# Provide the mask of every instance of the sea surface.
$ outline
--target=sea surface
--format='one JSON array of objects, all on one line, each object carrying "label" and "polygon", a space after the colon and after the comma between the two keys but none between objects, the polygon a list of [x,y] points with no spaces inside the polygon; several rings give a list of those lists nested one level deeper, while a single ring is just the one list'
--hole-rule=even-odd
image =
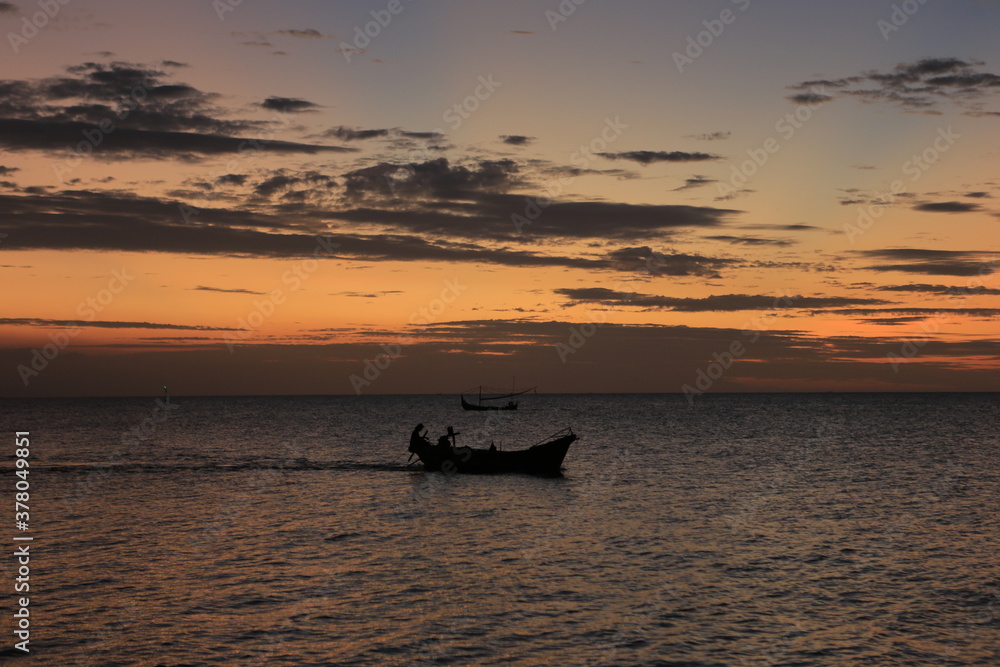
[{"label": "sea surface", "polygon": [[[515,413],[463,413],[457,396],[169,398],[6,400],[0,406],[8,443],[0,460],[0,505],[4,506],[0,662],[15,665],[759,665],[999,665],[1000,653],[1000,394],[768,394],[700,396],[692,406],[680,395],[528,395]],[[407,465],[407,440],[418,421],[435,437],[454,425],[459,444],[520,449],[568,426],[580,436],[567,455],[563,478],[445,476]],[[30,536],[30,654],[14,650],[14,622],[15,536]],[[14,431],[30,431],[30,528],[19,532],[14,526]]]}]

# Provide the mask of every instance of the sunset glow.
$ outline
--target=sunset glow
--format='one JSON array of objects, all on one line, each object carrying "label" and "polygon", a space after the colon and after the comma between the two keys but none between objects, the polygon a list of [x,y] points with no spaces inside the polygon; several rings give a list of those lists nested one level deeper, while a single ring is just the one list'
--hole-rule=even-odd
[{"label": "sunset glow", "polygon": [[[718,363],[709,391],[996,391],[999,365],[1000,259],[997,159],[1000,155],[1000,57],[995,46],[1000,4],[987,2],[926,3],[901,23],[889,3],[702,2],[636,3],[354,2],[350,3],[92,2],[67,4],[32,33],[36,5],[0,2],[6,49],[0,61],[1,395],[12,396],[145,395],[168,385],[178,394],[455,393],[471,385],[520,383],[547,392],[681,392]],[[378,360],[377,378],[356,382]]]}]

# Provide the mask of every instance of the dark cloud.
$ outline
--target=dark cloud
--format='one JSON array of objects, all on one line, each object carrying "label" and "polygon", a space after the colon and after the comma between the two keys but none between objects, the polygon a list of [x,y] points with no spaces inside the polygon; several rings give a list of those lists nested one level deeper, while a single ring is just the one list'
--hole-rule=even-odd
[{"label": "dark cloud", "polygon": [[171,60],[164,60],[161,62],[161,66],[168,67],[179,68],[183,68],[190,67],[189,64]]},{"label": "dark cloud", "polygon": [[909,284],[905,285],[893,285],[879,286],[875,288],[879,291],[918,293],[934,294],[956,296],[1000,295],[1000,289],[988,288],[984,286],[954,286],[923,284]]},{"label": "dark cloud", "polygon": [[980,210],[980,206],[977,204],[952,201],[948,202],[937,202],[920,204],[913,207],[914,210],[926,212],[934,212],[955,213],[972,212]]},{"label": "dark cloud", "polygon": [[[67,160],[92,154],[118,159],[139,155],[152,158],[173,157],[189,157],[193,159],[207,155],[242,154],[258,150],[264,152],[283,153],[318,154],[329,152],[356,152],[351,148],[251,138],[232,137],[215,134],[137,130],[120,126],[110,133],[103,133],[98,125],[79,122],[62,122],[8,119],[0,119],[0,145],[9,150],[35,150],[58,151],[57,156]],[[97,145],[86,137],[99,137],[100,141]],[[73,152],[66,152],[66,146],[75,147]]]},{"label": "dark cloud", "polygon": [[326,138],[334,138],[346,141],[361,140],[385,137],[389,135],[390,129],[356,129],[339,126],[328,130],[321,135]]},{"label": "dark cloud", "polygon": [[224,293],[235,293],[257,295],[261,295],[265,294],[264,292],[254,291],[246,289],[228,289],[205,286],[196,286],[198,287],[188,289],[195,291],[206,291]]},{"label": "dark cloud", "polygon": [[194,330],[201,331],[233,331],[234,329],[223,327],[216,327],[196,325],[183,325],[143,322],[101,321],[82,321],[35,318],[0,318],[0,325],[43,327],[76,328],[132,329]]},{"label": "dark cloud", "polygon": [[19,12],[18,6],[8,2],[0,2],[0,14],[15,14]]},{"label": "dark cloud", "polygon": [[975,192],[969,192],[964,195],[965,197],[974,198],[989,198],[991,197],[990,193],[981,191]]},{"label": "dark cloud", "polygon": [[404,292],[400,290],[385,290],[383,291],[367,293],[361,292],[344,292],[332,293],[331,296],[344,296],[354,298],[377,298],[383,296],[398,294],[403,294]]},{"label": "dark cloud", "polygon": [[657,276],[694,276],[712,278],[720,278],[719,269],[737,263],[735,260],[669,251],[665,252],[655,251],[647,246],[616,249],[608,254],[608,258],[617,270]]},{"label": "dark cloud", "polygon": [[533,142],[535,138],[522,135],[500,135],[500,138],[505,144],[517,146],[522,146],[527,145]]},{"label": "dark cloud", "polygon": [[995,273],[1000,264],[995,258],[1000,256],[999,252],[959,251],[903,248],[866,251],[857,251],[863,257],[901,261],[906,263],[879,264],[865,268],[882,272],[902,272],[929,275],[966,277],[988,275]]},{"label": "dark cloud", "polygon": [[89,62],[67,68],[63,75],[37,80],[0,80],[0,146],[8,150],[35,150],[58,151],[68,159],[91,154],[120,159],[140,155],[151,157],[175,156],[188,158],[253,150],[311,154],[352,150],[341,147],[241,138],[245,133],[259,136],[269,133],[275,123],[225,118],[226,112],[214,106],[217,95],[201,91],[187,84],[168,81],[168,74],[155,68],[121,62],[106,64]]},{"label": "dark cloud", "polygon": [[901,63],[888,72],[868,71],[858,75],[835,79],[823,79],[802,82],[788,87],[793,90],[804,91],[793,95],[788,99],[801,103],[821,103],[840,97],[853,96],[867,103],[892,103],[909,110],[933,111],[941,102],[950,101],[972,112],[982,113],[977,106],[981,99],[1000,90],[1000,76],[976,69],[982,64],[951,57],[923,59],[912,63]]},{"label": "dark cloud", "polygon": [[794,242],[786,240],[770,239],[764,239],[756,237],[721,235],[704,237],[707,239],[721,241],[737,245],[754,246],[762,246],[766,245],[773,246],[792,246]]},{"label": "dark cloud", "polygon": [[683,227],[713,227],[722,224],[726,217],[739,211],[718,208],[674,205],[644,205],[607,202],[579,202],[551,201],[528,195],[511,194],[509,190],[527,185],[519,164],[510,160],[485,160],[464,164],[453,164],[443,158],[422,163],[400,164],[381,163],[344,174],[345,191],[344,202],[355,207],[335,213],[335,217],[346,221],[384,225],[411,233],[453,236],[509,242],[549,238],[597,238],[630,241],[661,237],[670,230]]},{"label": "dark cloud", "polygon": [[287,191],[295,186],[304,184],[313,188],[319,186],[331,186],[336,183],[333,178],[315,171],[309,171],[299,174],[294,174],[282,172],[268,178],[258,184],[255,188],[255,194],[264,197],[270,197],[280,191]]},{"label": "dark cloud", "polygon": [[475,197],[483,193],[503,191],[517,183],[518,164],[511,160],[485,160],[469,165],[452,165],[445,157],[421,163],[399,164],[381,163],[344,174],[346,200],[353,201],[372,199],[401,198],[405,199]]},{"label": "dark cloud", "polygon": [[315,29],[285,29],[283,30],[279,30],[274,33],[297,38],[306,39],[318,39],[331,38]]},{"label": "dark cloud", "polygon": [[66,191],[47,195],[29,196],[0,195],[0,234],[6,234],[3,246],[5,251],[37,249],[66,250],[110,250],[132,252],[157,252],[235,257],[270,257],[283,258],[314,257],[370,261],[436,261],[450,263],[464,262],[523,267],[553,267],[616,270],[619,263],[610,257],[570,257],[503,248],[491,248],[475,243],[459,243],[400,234],[375,234],[365,235],[330,232],[317,221],[291,219],[278,208],[273,215],[226,209],[199,209],[186,220],[179,202],[87,191]]},{"label": "dark cloud", "polygon": [[868,316],[879,316],[885,314],[895,314],[911,316],[917,316],[923,319],[936,315],[940,316],[955,315],[990,318],[1000,315],[1000,309],[990,308],[929,308],[900,306],[889,308],[855,308],[827,311],[828,313],[849,315]]},{"label": "dark cloud", "polygon": [[306,100],[297,98],[277,97],[271,96],[259,105],[263,108],[284,113],[297,113],[317,111],[322,106]]},{"label": "dark cloud", "polygon": [[809,105],[819,104],[830,101],[835,98],[831,96],[814,92],[806,92],[789,96],[788,99],[796,104]]},{"label": "dark cloud", "polygon": [[716,131],[716,132],[693,135],[686,135],[690,138],[702,141],[713,141],[729,139],[733,133],[729,131]]},{"label": "dark cloud", "polygon": [[249,176],[245,174],[227,174],[220,176],[216,179],[215,183],[219,185],[236,185],[241,186],[245,184]]},{"label": "dark cloud", "polygon": [[674,189],[674,191],[680,191],[694,188],[717,182],[716,180],[704,176],[696,175],[686,179],[685,184],[679,187]]},{"label": "dark cloud", "polygon": [[616,153],[597,153],[597,155],[613,160],[621,159],[636,162],[643,165],[647,165],[660,162],[684,162],[717,160],[722,156],[698,152],[690,152],[674,151],[670,152],[658,151],[629,151]]},{"label": "dark cloud", "polygon": [[0,165],[0,176],[7,176],[21,170],[16,167],[8,167]]},{"label": "dark cloud", "polygon": [[[310,340],[279,341],[249,338],[236,355],[226,354],[225,336],[149,339],[140,346],[87,348],[61,359],[33,381],[29,390],[38,395],[148,395],[149,378],[184,377],[186,392],[202,395],[249,395],[354,393],[349,377],[387,341],[407,339],[406,353],[393,362],[393,372],[384,374],[372,389],[384,394],[445,393],[483,381],[482,377],[503,377],[514,364],[548,380],[548,392],[679,392],[685,383],[693,384],[713,356],[739,342],[745,347],[741,358],[712,386],[712,392],[776,390],[786,391],[883,390],[993,391],[996,381],[995,362],[1000,360],[1000,342],[993,340],[933,340],[934,355],[916,357],[895,373],[886,352],[900,349],[900,337],[809,336],[800,331],[774,329],[744,332],[740,328],[606,324],[576,352],[561,358],[556,349],[583,321],[481,319],[433,323],[425,326],[360,332],[361,342],[331,342],[331,332],[317,331]],[[11,369],[31,358],[29,348],[0,348],[0,365]],[[15,372],[0,375],[0,395],[21,396],[27,391]],[[339,385],[331,385],[330,378],[341,378]]]},{"label": "dark cloud", "polygon": [[[865,267],[872,270],[883,272],[900,272],[939,276],[969,277],[983,275],[983,264],[976,262],[955,262],[939,261],[919,264],[897,264],[877,265]],[[984,274],[993,273],[992,268]]]},{"label": "dark cloud", "polygon": [[701,298],[682,298],[624,292],[603,288],[569,288],[555,290],[555,293],[579,303],[592,303],[610,306],[621,306],[689,312],[716,312],[773,310],[785,308],[806,309],[841,307],[851,305],[872,305],[888,303],[878,299],[861,299],[842,297],[808,297],[798,296],[776,297],[772,295],[757,295],[735,294],[712,296]]}]

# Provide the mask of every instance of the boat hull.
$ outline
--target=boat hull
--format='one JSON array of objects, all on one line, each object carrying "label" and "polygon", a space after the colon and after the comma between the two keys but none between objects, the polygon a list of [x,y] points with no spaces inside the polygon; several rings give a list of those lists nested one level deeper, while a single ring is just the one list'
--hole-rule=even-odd
[{"label": "boat hull", "polygon": [[570,433],[524,450],[506,451],[475,449],[464,447],[436,446],[428,444],[419,444],[411,446],[411,450],[418,456],[427,471],[439,471],[448,473],[481,474],[521,473],[544,476],[560,476],[562,462],[570,446],[577,438],[576,434]]},{"label": "boat hull", "polygon": [[466,401],[463,396],[461,399],[462,408],[465,410],[474,411],[491,411],[516,410],[518,403],[516,402],[511,402],[506,405],[498,406],[490,406],[478,404],[473,404]]}]

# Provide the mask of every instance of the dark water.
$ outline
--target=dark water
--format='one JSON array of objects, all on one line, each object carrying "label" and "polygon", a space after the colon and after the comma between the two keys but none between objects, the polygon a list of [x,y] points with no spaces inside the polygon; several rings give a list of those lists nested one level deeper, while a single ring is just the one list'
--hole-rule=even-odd
[{"label": "dark water", "polygon": [[[692,408],[679,396],[528,396],[517,413],[462,413],[455,397],[174,398],[166,413],[152,398],[7,402],[0,413],[11,443],[4,449],[0,502],[13,509],[13,431],[31,431],[31,654],[18,660],[13,646],[13,525],[5,525],[0,660],[15,665],[489,665],[496,664],[635,665],[1000,665],[999,395],[706,395]],[[437,435],[453,424],[463,444],[529,445],[570,424],[581,437],[569,451],[562,479],[448,476],[406,467],[407,434],[421,420]]]}]

